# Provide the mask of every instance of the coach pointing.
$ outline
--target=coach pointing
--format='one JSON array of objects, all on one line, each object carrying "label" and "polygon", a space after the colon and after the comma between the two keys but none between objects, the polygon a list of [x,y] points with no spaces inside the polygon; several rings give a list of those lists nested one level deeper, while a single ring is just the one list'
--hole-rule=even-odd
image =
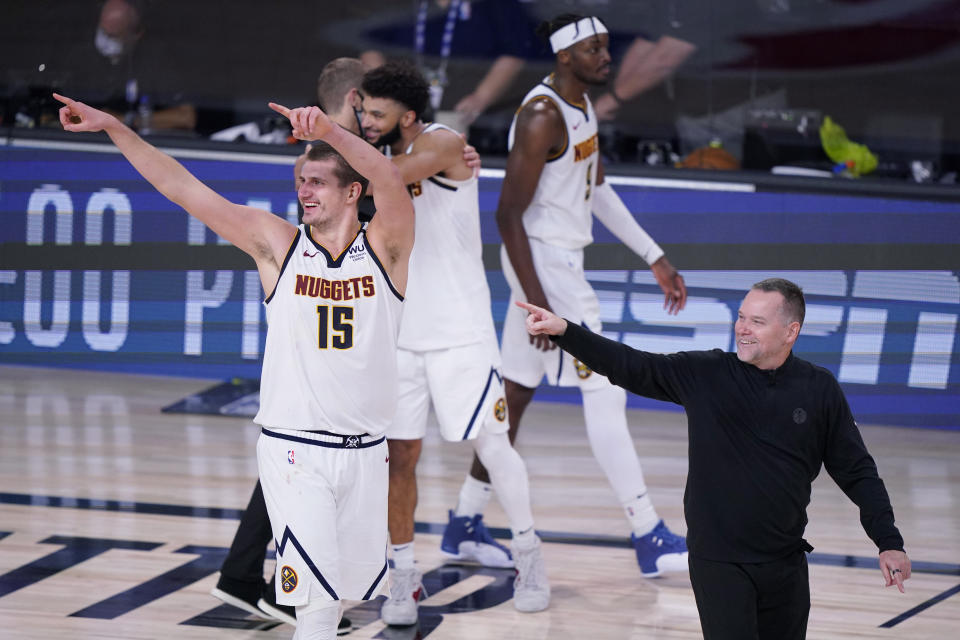
[{"label": "coach pointing", "polygon": [[791,354],[804,318],[805,302],[799,286],[775,277],[755,284],[743,299],[735,326],[736,354],[717,350],[682,352],[666,355],[643,352],[599,336],[536,306],[517,302],[528,311],[527,328],[532,335],[545,334],[588,367],[635,394],[683,405],[689,421],[689,472],[684,499],[691,580],[706,640],[736,638],[783,639],[804,638],[810,605],[806,552],[813,549],[803,538],[812,483],[823,466],[848,497],[859,507],[862,526],[879,550],[879,565],[887,586],[895,584],[901,592],[912,571],[886,490],[865,446],[842,391],[831,373]]}]

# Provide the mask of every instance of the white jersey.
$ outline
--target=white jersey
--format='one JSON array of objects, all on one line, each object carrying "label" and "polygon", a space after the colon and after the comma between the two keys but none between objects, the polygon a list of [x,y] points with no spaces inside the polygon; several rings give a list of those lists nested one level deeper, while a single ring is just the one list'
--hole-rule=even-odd
[{"label": "white jersey", "polygon": [[[582,105],[576,105],[565,101],[550,84],[551,77],[547,77],[525,96],[521,109],[534,100],[548,100],[556,105],[565,122],[565,142],[559,153],[548,158],[544,166],[531,203],[523,215],[523,225],[528,236],[549,244],[567,249],[580,249],[592,243],[592,196],[598,170],[599,146],[597,120],[591,103],[584,93]],[[515,116],[509,132],[508,148],[513,149],[517,116]]]},{"label": "white jersey", "polygon": [[396,345],[403,299],[393,286],[368,241],[363,227],[349,246],[336,258],[311,238],[309,226],[301,225],[283,264],[275,290],[264,301],[268,326],[261,380],[260,409],[254,421],[267,428],[329,431],[347,435],[382,434],[391,422],[397,401]]},{"label": "white jersey", "polygon": [[[408,282],[398,345],[403,349],[421,351],[447,348],[495,338],[489,290],[482,258],[482,245],[479,217],[478,182],[476,177],[461,181],[454,181],[437,175],[409,186],[415,208],[415,241],[409,263]],[[453,130],[438,124],[430,124],[421,134],[443,129]]]}]

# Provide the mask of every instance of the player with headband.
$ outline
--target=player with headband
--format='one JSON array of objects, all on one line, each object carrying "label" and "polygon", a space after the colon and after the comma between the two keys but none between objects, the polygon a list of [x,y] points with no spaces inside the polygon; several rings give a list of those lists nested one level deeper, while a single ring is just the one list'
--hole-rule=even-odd
[{"label": "player with headband", "polygon": [[[550,384],[581,388],[588,439],[595,454],[628,518],[642,575],[653,578],[663,572],[687,570],[686,540],[670,532],[653,507],[627,425],[625,392],[558,349],[544,336],[529,337],[524,325],[526,313],[512,302],[519,300],[548,308],[597,332],[601,330],[598,298],[587,281],[583,265],[583,248],[592,242],[592,211],[612,233],[647,262],[665,295],[665,308],[675,314],[685,306],[686,291],[683,279],[605,180],[599,152],[596,117],[587,95],[588,88],[605,84],[610,72],[607,28],[598,18],[565,14],[541,25],[537,33],[549,41],[556,56],[555,71],[526,95],[509,132],[510,151],[496,217],[503,242],[501,258],[511,293],[502,339],[502,360],[511,439],[515,437],[522,416],[545,374]],[[475,457],[473,467],[462,488],[455,515],[466,520],[483,511],[491,493],[486,471]],[[456,547],[455,521],[450,522],[441,547]]]}]

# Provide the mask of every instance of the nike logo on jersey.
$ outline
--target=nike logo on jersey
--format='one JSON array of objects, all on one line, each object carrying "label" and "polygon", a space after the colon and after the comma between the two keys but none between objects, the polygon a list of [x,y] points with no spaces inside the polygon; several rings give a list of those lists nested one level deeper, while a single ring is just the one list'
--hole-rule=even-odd
[{"label": "nike logo on jersey", "polygon": [[578,121],[576,124],[572,125],[572,129],[575,130],[576,130],[582,125],[584,121]]},{"label": "nike logo on jersey", "polygon": [[316,256],[319,252],[315,252],[312,254],[310,254],[306,249],[303,253],[303,256],[306,257],[311,258]]}]

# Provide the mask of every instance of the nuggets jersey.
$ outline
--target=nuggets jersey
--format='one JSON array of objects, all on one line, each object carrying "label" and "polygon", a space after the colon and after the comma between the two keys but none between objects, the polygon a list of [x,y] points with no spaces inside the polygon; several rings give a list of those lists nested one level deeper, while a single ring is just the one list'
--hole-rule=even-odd
[{"label": "nuggets jersey", "polygon": [[[597,121],[592,105],[584,93],[582,106],[568,103],[550,86],[551,77],[547,77],[525,96],[521,109],[534,100],[548,100],[554,103],[563,116],[566,130],[565,142],[559,153],[547,159],[531,203],[523,215],[523,224],[528,236],[549,244],[568,249],[581,249],[592,242],[592,195],[598,171],[599,147]],[[508,148],[513,149],[517,116],[515,116],[508,135]]]},{"label": "nuggets jersey", "polygon": [[310,236],[309,226],[301,225],[285,259],[276,288],[264,301],[268,326],[261,380],[260,408],[254,422],[269,428],[330,431],[342,434],[382,434],[393,419],[397,398],[396,345],[403,299],[390,282],[380,262],[367,242],[365,226],[340,256],[332,256]]},{"label": "nuggets jersey", "polygon": [[[490,310],[490,295],[482,259],[482,245],[479,217],[478,182],[475,177],[461,181],[450,180],[437,175],[409,186],[415,208],[415,242],[409,262],[409,273],[399,340],[399,347],[410,350],[429,350],[453,347],[496,338]],[[448,128],[438,124],[429,124],[421,134]]]}]

